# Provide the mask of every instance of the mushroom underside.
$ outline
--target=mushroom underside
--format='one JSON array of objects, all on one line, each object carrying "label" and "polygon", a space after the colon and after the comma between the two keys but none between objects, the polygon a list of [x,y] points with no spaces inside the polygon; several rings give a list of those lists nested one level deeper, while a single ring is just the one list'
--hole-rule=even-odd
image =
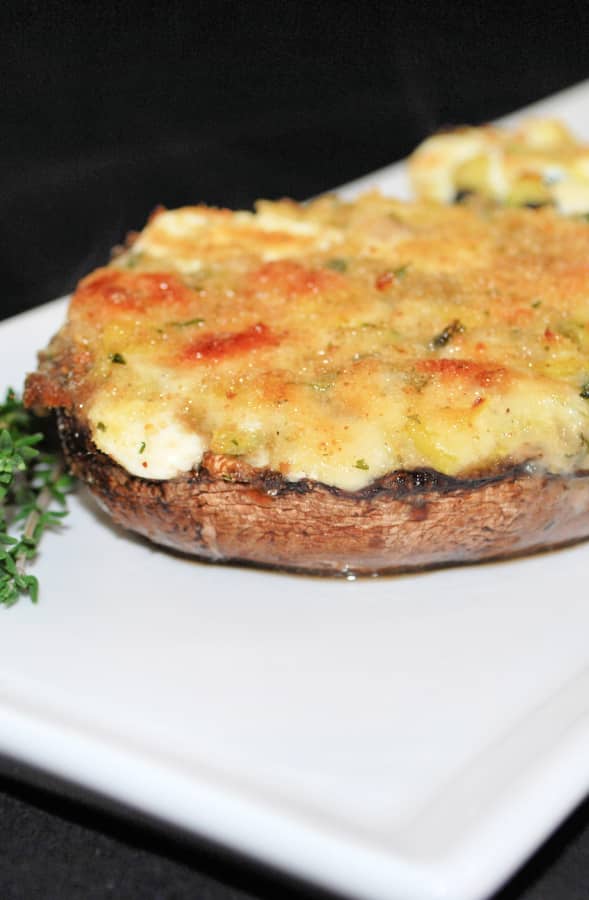
[{"label": "mushroom underside", "polygon": [[94,497],[116,523],[156,543],[197,558],[217,562],[238,562],[293,571],[333,575],[393,573],[517,556],[563,545],[589,536],[589,472],[562,475],[542,474],[522,465],[465,479],[450,478],[432,470],[392,472],[361,491],[348,492],[311,480],[290,482],[277,472],[252,468],[234,457],[206,454],[199,469],[164,482],[133,476],[94,446],[86,427],[62,409],[58,414],[59,431],[66,457],[74,474],[87,484]]}]

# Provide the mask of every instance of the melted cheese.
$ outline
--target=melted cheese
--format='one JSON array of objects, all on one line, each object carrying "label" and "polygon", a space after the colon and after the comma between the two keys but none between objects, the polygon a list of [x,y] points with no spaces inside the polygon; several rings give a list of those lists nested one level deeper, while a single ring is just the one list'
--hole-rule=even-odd
[{"label": "melted cheese", "polygon": [[99,394],[90,406],[88,413],[88,419],[99,448],[113,458],[132,474],[144,477],[148,474],[151,479],[170,479],[198,465],[202,459],[204,444],[200,436],[176,420],[173,412],[150,403],[142,403],[132,398],[114,403],[111,396]]},{"label": "melted cheese", "polygon": [[462,192],[477,194],[496,202],[518,206],[552,204],[565,214],[580,214],[589,212],[589,147],[577,141],[561,122],[550,119],[528,120],[514,131],[489,126],[460,128],[450,132],[435,134],[420,145],[410,158],[409,169],[413,187],[417,196],[445,203],[451,202]]},{"label": "melted cheese", "polygon": [[547,210],[488,210],[403,203],[371,193],[349,204],[327,196],[304,206],[288,201],[260,204],[255,214],[197,207],[157,213],[127,252],[81,281],[71,303],[68,321],[47,351],[39,373],[29,378],[28,401],[69,407],[89,427],[96,445],[134,475],[163,480],[198,467],[206,451],[238,457],[253,465],[278,471],[292,481],[309,478],[348,490],[359,490],[390,471],[428,467],[458,477],[524,462],[555,473],[586,469],[589,433],[589,225],[562,218]]}]

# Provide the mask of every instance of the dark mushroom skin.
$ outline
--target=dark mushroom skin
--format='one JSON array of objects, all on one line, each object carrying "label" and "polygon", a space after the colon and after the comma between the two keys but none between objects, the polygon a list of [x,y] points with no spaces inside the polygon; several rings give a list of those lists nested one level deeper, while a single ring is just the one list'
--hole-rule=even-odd
[{"label": "dark mushroom skin", "polygon": [[589,536],[589,471],[564,476],[536,473],[531,466],[520,466],[467,479],[451,478],[431,470],[390,473],[362,490],[349,492],[310,480],[289,482],[278,473],[252,467],[232,457],[206,453],[199,469],[164,482],[135,477],[95,447],[84,425],[62,410],[58,416],[60,434],[69,465],[115,522],[161,545],[203,560],[246,563],[292,571],[329,575],[366,575],[406,572],[454,564],[513,557],[570,543]]}]

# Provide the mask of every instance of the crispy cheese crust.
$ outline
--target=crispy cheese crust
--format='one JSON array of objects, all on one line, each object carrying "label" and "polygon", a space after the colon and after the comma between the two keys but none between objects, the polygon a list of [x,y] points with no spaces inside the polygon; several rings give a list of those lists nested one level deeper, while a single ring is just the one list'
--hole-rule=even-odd
[{"label": "crispy cheese crust", "polygon": [[585,468],[589,443],[589,402],[584,396],[589,375],[589,225],[562,219],[548,211],[502,210],[482,214],[467,208],[403,203],[369,194],[352,204],[327,197],[303,207],[290,202],[260,204],[256,215],[195,207],[157,214],[127,252],[81,281],[71,303],[68,321],[43,355],[40,371],[28,378],[27,403],[66,409],[86,425],[96,446],[133,474],[150,479],[168,479],[197,468],[206,452],[235,456],[249,464],[279,472],[288,480],[312,479],[347,490],[359,490],[391,471],[430,468],[455,478],[528,462],[555,474]]},{"label": "crispy cheese crust", "polygon": [[578,141],[561,122],[551,119],[529,119],[513,130],[491,126],[463,127],[433,135],[421,144],[409,159],[409,171],[416,196],[446,203],[474,194],[489,201],[514,206],[529,205],[533,206],[552,205],[563,213],[572,215],[589,213],[589,146]]}]

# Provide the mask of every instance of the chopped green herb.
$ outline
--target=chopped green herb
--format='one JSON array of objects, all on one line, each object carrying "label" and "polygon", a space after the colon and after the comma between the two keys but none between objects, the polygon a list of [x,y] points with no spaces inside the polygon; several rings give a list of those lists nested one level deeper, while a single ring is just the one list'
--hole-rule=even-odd
[{"label": "chopped green herb", "polygon": [[167,323],[170,327],[182,328],[197,325],[199,326],[204,324],[205,318],[197,317],[186,321],[175,321]]},{"label": "chopped green herb", "polygon": [[361,470],[369,470],[369,466],[363,458],[359,458],[361,459],[357,459],[354,465],[357,468]]},{"label": "chopped green herb", "polygon": [[[14,391],[8,390],[4,403],[0,403],[0,605],[13,606],[21,595],[28,595],[33,603],[37,602],[39,589],[38,579],[27,571],[28,563],[35,558],[42,535],[47,529],[60,525],[65,513],[66,495],[73,487],[73,479],[64,471],[63,464],[59,457],[39,447],[44,440],[44,434],[37,430],[38,423],[34,416],[24,408]],[[55,502],[61,506],[61,510],[51,509]]]},{"label": "chopped green herb", "polygon": [[433,349],[437,349],[446,345],[458,334],[464,333],[465,329],[458,319],[455,319],[444,328],[439,334],[434,337],[430,343],[430,347]]},{"label": "chopped green herb", "polygon": [[109,358],[112,363],[117,364],[126,365],[126,360],[121,353],[115,352],[116,353],[109,354]]},{"label": "chopped green herb", "polygon": [[400,266],[394,269],[393,270],[393,274],[397,280],[401,280],[405,277],[407,273],[410,266],[410,262]]},{"label": "chopped green herb", "polygon": [[239,446],[239,442],[237,439],[233,438],[232,437],[231,442],[232,444],[237,447]]},{"label": "chopped green herb", "polygon": [[531,305],[532,308],[536,309],[540,307],[542,303],[542,301],[540,300],[535,300]]},{"label": "chopped green herb", "polygon": [[341,272],[347,271],[348,265],[347,261],[342,258],[334,258],[329,260],[325,263],[325,267],[334,271]]},{"label": "chopped green herb", "polygon": [[102,432],[106,431],[106,427],[104,423],[101,421],[99,421],[96,426],[97,430],[102,431]]},{"label": "chopped green herb", "polygon": [[584,383],[581,389],[580,393],[580,397],[584,399],[589,399],[589,381]]},{"label": "chopped green herb", "polygon": [[125,265],[127,269],[132,269],[136,267],[141,261],[143,254],[141,253],[135,253],[129,255],[125,261]]},{"label": "chopped green herb", "polygon": [[139,454],[143,454],[146,448],[146,443],[147,442],[143,441],[140,446],[139,449]]},{"label": "chopped green herb", "polygon": [[318,392],[325,392],[329,390],[334,386],[335,382],[326,382],[322,383],[318,382],[316,383],[310,383],[310,387],[314,390]]}]

